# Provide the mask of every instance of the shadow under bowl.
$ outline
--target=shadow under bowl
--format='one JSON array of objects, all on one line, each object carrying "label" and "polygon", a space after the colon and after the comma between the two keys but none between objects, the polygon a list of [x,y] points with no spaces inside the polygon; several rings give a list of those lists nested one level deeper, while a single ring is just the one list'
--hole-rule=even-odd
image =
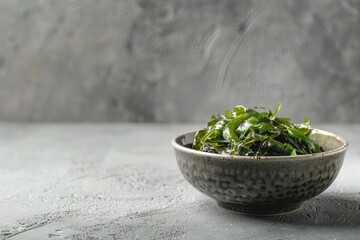
[{"label": "shadow under bowl", "polygon": [[254,215],[276,215],[294,212],[300,207],[301,203],[319,194],[329,187],[340,171],[348,144],[344,138],[326,131],[313,129],[310,137],[326,151],[321,153],[293,156],[268,156],[256,157],[223,155],[198,151],[191,148],[194,137],[196,132],[186,133],[174,138],[172,142],[175,152],[177,163],[185,179],[199,191],[216,200],[219,206],[227,210],[239,213]]}]

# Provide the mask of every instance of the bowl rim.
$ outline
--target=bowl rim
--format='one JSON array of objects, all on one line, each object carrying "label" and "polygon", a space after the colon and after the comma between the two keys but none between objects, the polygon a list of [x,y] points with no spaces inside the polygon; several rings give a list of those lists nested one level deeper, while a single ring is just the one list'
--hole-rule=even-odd
[{"label": "bowl rim", "polygon": [[252,161],[256,160],[256,162],[264,160],[268,162],[271,160],[275,161],[300,160],[307,160],[317,158],[322,158],[340,153],[344,151],[348,148],[348,141],[344,138],[334,133],[327,131],[313,128],[312,131],[325,135],[333,137],[337,139],[342,142],[342,146],[338,148],[332,150],[319,153],[307,154],[303,155],[291,156],[251,156],[233,155],[229,155],[212,153],[204,152],[189,148],[181,145],[176,142],[178,139],[183,137],[189,134],[194,134],[199,130],[184,133],[179,135],[172,139],[172,144],[173,148],[179,151],[184,152],[195,155],[223,160],[227,159],[231,159],[231,161],[238,160],[244,161],[245,160]]}]

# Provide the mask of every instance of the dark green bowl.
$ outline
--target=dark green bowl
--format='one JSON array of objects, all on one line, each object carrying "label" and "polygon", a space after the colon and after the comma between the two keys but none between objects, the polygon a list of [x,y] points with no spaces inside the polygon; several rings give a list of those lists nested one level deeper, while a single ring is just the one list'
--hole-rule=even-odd
[{"label": "dark green bowl", "polygon": [[316,129],[311,132],[311,138],[323,148],[325,152],[313,154],[294,156],[269,156],[263,157],[235,156],[215,154],[198,151],[191,148],[195,132],[186,133],[175,138],[172,143],[175,151],[177,163],[185,179],[199,191],[216,200],[219,206],[225,209],[245,214],[260,215],[273,215],[289,213],[298,210],[301,203],[319,194],[329,187],[340,171],[348,144],[344,138],[329,132]]}]

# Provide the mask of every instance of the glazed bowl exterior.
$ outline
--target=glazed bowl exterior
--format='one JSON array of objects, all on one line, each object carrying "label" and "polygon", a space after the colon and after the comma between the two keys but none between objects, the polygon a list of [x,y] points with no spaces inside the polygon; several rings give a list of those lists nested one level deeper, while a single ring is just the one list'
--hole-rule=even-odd
[{"label": "glazed bowl exterior", "polygon": [[298,209],[301,203],[319,194],[329,187],[340,171],[348,144],[346,140],[339,136],[329,132],[316,129],[312,131],[311,138],[323,148],[325,152],[313,154],[294,156],[277,156],[261,157],[235,156],[215,154],[198,151],[190,148],[196,132],[183,134],[175,138],[172,143],[174,148],[177,162],[182,174],[189,183],[201,192],[217,201],[219,206],[231,211],[247,214],[270,215],[289,213]]}]

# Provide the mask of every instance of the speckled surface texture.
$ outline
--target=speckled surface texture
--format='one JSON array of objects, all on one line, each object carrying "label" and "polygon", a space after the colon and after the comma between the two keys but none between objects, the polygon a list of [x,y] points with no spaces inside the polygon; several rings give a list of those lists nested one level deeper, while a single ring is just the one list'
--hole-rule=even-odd
[{"label": "speckled surface texture", "polygon": [[275,108],[278,102],[283,102],[284,111],[298,122],[307,115],[315,122],[360,122],[360,0],[297,1],[231,0],[216,1],[210,0],[63,0],[1,0],[0,5],[0,120],[37,121],[135,121],[182,122],[205,121],[209,115],[240,104],[248,106],[262,105]]},{"label": "speckled surface texture", "polygon": [[269,218],[261,218],[238,215],[225,212],[217,206],[215,201],[203,195],[186,182],[177,166],[171,143],[173,137],[182,133],[198,129],[196,125],[173,125],[69,124],[32,125],[28,124],[0,124],[0,239],[22,240],[63,239],[230,239],[301,239],[305,240],[322,239],[358,239],[360,232],[360,180],[356,169],[360,169],[359,133],[360,125],[320,125],[314,127],[335,132],[349,140],[349,148],[343,166],[333,185],[319,196],[306,202],[300,210],[294,214]]}]

